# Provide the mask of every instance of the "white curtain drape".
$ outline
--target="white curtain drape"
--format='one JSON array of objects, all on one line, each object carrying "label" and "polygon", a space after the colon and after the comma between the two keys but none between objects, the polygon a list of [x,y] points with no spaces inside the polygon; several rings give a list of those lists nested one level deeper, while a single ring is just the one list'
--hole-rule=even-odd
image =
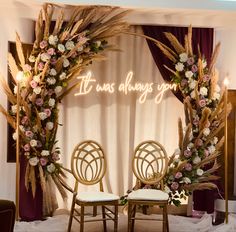
[{"label": "white curtain drape", "polygon": [[[170,90],[166,92],[161,103],[157,105],[154,100],[158,92],[154,90],[152,94],[149,94],[145,103],[141,104],[137,101],[141,93],[131,93],[125,94],[115,90],[113,94],[93,91],[95,87],[92,90],[88,95],[74,96],[75,91],[67,96],[63,101],[60,110],[60,117],[59,122],[64,126],[59,128],[58,135],[59,144],[62,149],[62,154],[61,161],[65,166],[70,167],[70,159],[74,146],[83,140],[88,139],[95,140],[101,144],[105,151],[107,160],[107,172],[104,180],[105,190],[112,192],[121,196],[125,194],[127,190],[134,185],[134,181],[131,166],[131,161],[134,149],[139,143],[145,140],[152,139],[160,142],[166,149],[169,156],[177,148],[178,140],[177,120],[183,113],[183,104],[172,94]],[[154,82],[153,89],[157,88],[157,84],[165,83],[162,78],[154,62],[146,42],[142,37],[127,35],[123,35],[110,41],[110,43],[115,45],[123,51],[119,52],[110,51],[106,53],[108,60],[94,64],[88,68],[93,72],[92,78],[96,79],[96,83],[115,83],[115,89],[117,89],[120,83],[124,83],[128,72],[132,70],[134,74],[132,83],[137,82],[146,83]],[[142,33],[141,27],[136,26],[131,29],[138,33]],[[78,191],[87,189],[83,186]]]}]

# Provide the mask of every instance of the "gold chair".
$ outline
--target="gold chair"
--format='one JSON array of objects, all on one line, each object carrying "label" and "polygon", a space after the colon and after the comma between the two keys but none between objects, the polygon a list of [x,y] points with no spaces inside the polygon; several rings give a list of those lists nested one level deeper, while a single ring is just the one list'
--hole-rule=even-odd
[{"label": "gold chair", "polygon": [[160,186],[160,190],[158,189],[140,189],[135,190],[128,195],[128,232],[133,232],[135,220],[152,220],[161,221],[157,219],[147,218],[136,218],[136,206],[140,205],[145,206],[153,206],[157,205],[162,208],[163,222],[163,231],[169,232],[168,216],[167,211],[167,206],[169,197],[168,194],[162,191],[163,187],[163,182],[162,180],[167,170],[168,162],[167,154],[164,148],[160,143],[150,140],[141,143],[136,147],[133,158],[132,165],[133,172],[137,179],[137,185],[139,185],[138,189],[141,183],[148,185],[156,185]]},{"label": "gold chair", "polygon": [[[73,218],[80,223],[80,232],[84,232],[84,222],[103,221],[103,227],[105,232],[107,231],[106,226],[106,220],[114,220],[114,231],[117,232],[118,222],[118,210],[119,196],[109,193],[103,192],[103,188],[102,179],[104,177],[106,170],[106,162],[103,149],[101,147],[97,142],[91,140],[87,140],[80,143],[76,146],[73,152],[71,160],[71,170],[75,178],[75,183],[72,202],[70,215],[68,228],[68,232],[72,231],[71,230],[72,222]],[[94,207],[101,206],[102,208],[102,219],[95,219],[85,220],[84,210],[86,206],[90,206]],[[100,191],[84,192],[78,193],[78,184],[80,183],[86,185],[93,185],[99,183],[100,187]],[[76,205],[80,206],[80,213],[75,207]],[[107,207],[108,206],[114,206],[114,211]],[[97,213],[94,211],[94,217]]]}]

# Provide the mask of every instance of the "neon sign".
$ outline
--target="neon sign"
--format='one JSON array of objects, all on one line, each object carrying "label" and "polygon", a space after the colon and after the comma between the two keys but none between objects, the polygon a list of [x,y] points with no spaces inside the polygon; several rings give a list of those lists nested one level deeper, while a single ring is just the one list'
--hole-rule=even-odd
[{"label": "neon sign", "polygon": [[84,76],[80,76],[76,78],[81,80],[79,88],[77,93],[75,93],[75,96],[85,95],[90,93],[92,91],[101,92],[105,92],[111,94],[112,94],[116,91],[120,92],[126,95],[129,93],[133,92],[140,93],[140,95],[138,99],[141,104],[145,102],[147,98],[148,94],[150,94],[154,92],[158,92],[157,93],[155,97],[155,103],[158,104],[162,101],[164,94],[167,90],[172,90],[172,89],[176,90],[177,86],[176,84],[170,84],[166,83],[158,84],[151,82],[142,83],[140,82],[134,82],[133,79],[134,74],[131,70],[127,75],[125,81],[120,83],[117,87],[113,81],[112,83],[108,82],[102,84],[96,83],[96,79],[92,79],[92,74],[93,73],[89,72]]}]

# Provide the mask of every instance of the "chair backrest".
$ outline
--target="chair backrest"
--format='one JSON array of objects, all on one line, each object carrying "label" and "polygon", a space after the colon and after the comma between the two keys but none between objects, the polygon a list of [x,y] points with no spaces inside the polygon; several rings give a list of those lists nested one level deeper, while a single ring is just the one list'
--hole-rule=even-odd
[{"label": "chair backrest", "polygon": [[73,174],[77,181],[85,185],[92,185],[97,183],[101,181],[101,180],[105,174],[106,168],[106,162],[103,149],[102,148],[97,142],[91,140],[87,140],[78,144],[74,149],[71,159],[71,169]]},{"label": "chair backrest", "polygon": [[152,184],[156,184],[161,181],[165,174],[168,166],[168,159],[167,154],[164,148],[161,144],[157,142],[152,140],[148,140],[141,143],[136,147],[133,158],[132,167],[134,173],[138,180],[140,180],[142,183],[151,185]]}]

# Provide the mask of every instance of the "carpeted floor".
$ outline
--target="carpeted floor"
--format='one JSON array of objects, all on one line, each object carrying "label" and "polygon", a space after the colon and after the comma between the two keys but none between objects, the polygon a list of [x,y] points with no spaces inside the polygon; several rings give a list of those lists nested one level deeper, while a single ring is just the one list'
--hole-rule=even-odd
[{"label": "carpeted floor", "polygon": [[[216,226],[212,226],[212,216],[206,214],[200,219],[190,218],[186,217],[169,215],[170,232],[232,232],[236,232],[236,215],[229,215],[229,222],[227,225],[223,224]],[[67,230],[68,220],[69,216],[64,214],[51,217],[44,221],[26,222],[16,222],[14,232],[66,232]],[[141,221],[137,221],[135,225],[135,232],[162,232],[162,227],[160,222]],[[93,223],[85,223],[85,232],[103,232],[102,222],[95,222]],[[127,216],[120,214],[119,217],[119,232],[127,232]],[[79,225],[75,220],[73,223],[72,232],[79,232]],[[108,232],[113,232],[113,223],[108,221]]]}]

